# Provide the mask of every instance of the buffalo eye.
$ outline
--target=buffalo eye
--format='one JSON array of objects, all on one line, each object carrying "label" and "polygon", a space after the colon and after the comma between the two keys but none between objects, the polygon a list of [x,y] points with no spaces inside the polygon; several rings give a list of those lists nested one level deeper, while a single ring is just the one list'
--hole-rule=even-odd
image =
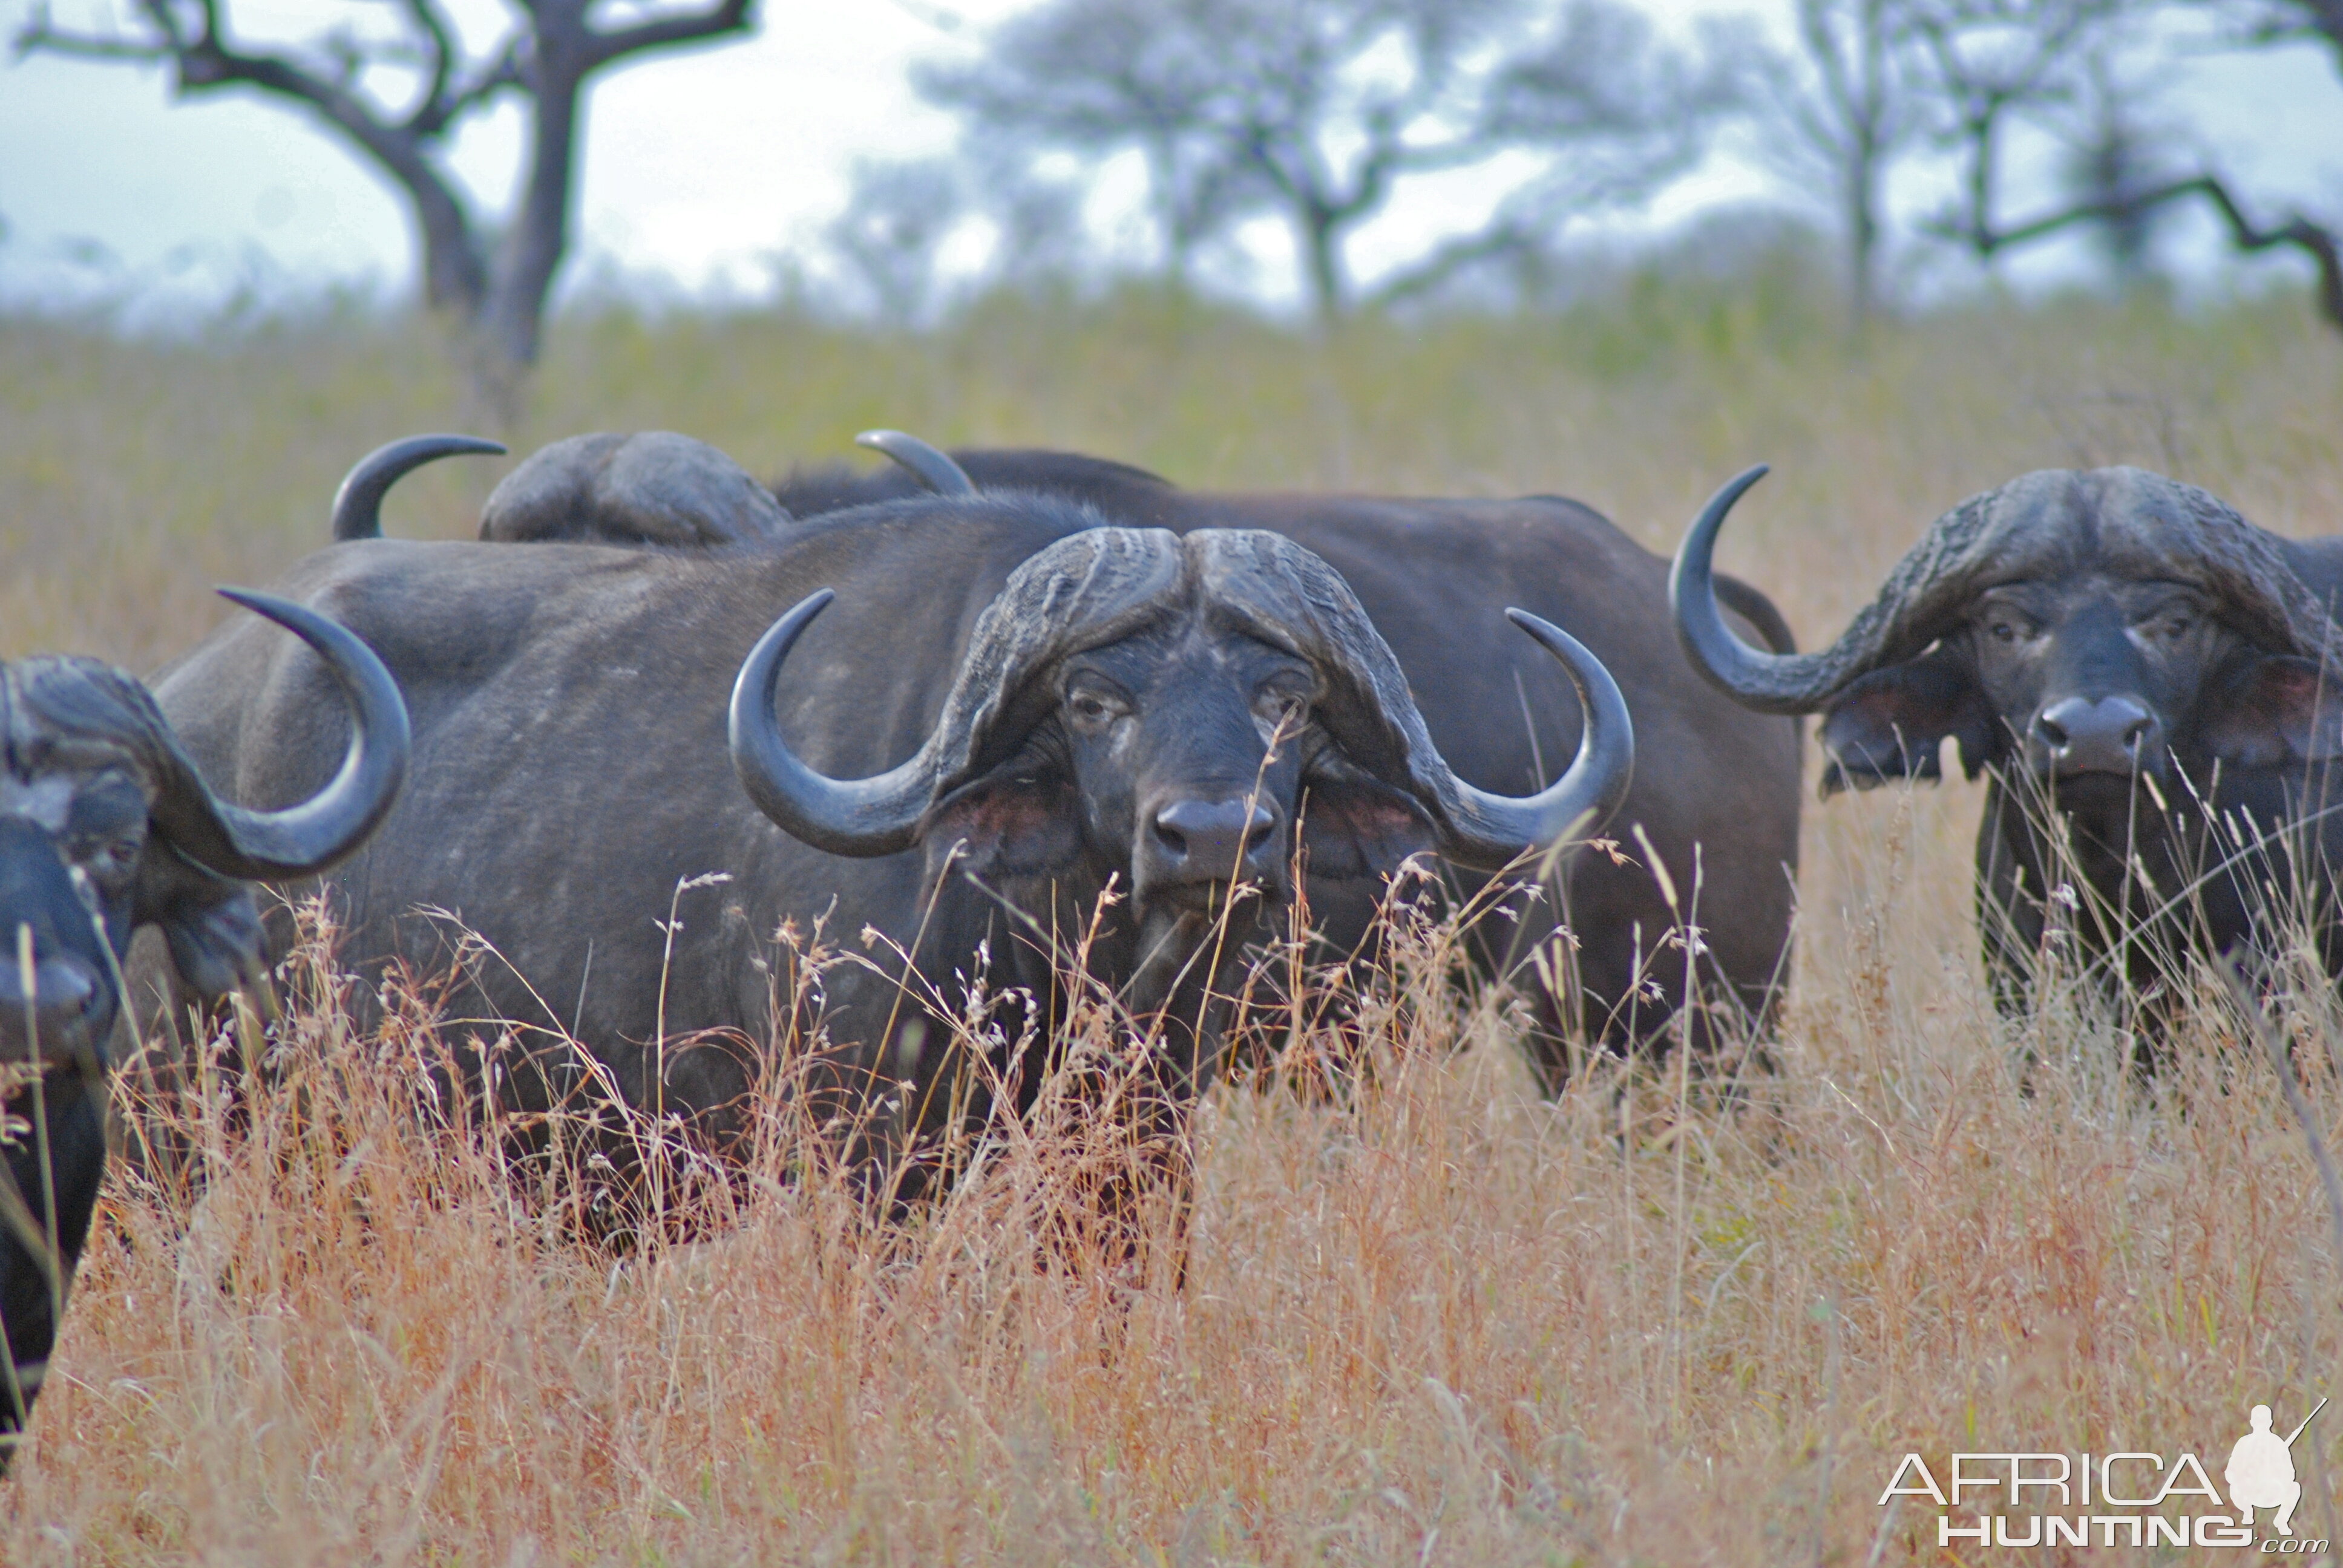
[{"label": "buffalo eye", "polygon": [[131,868],[143,851],[145,839],[143,833],[123,832],[108,837],[79,836],[68,841],[66,847],[68,858],[101,879],[119,877]]},{"label": "buffalo eye", "polygon": [[1988,628],[1991,636],[1997,641],[2006,644],[2014,644],[2026,635],[2026,628],[2014,619],[1997,617],[1990,622]]},{"label": "buffalo eye", "polygon": [[61,839],[67,859],[98,883],[111,886],[132,876],[148,839],[147,813],[143,795],[120,780],[106,779],[78,794],[73,801]]},{"label": "buffalo eye", "polygon": [[1273,688],[1262,691],[1255,699],[1255,710],[1261,720],[1273,729],[1282,729],[1289,730],[1299,726],[1306,715],[1310,702],[1304,694]]},{"label": "buffalo eye", "polygon": [[1103,729],[1129,713],[1128,700],[1099,679],[1078,678],[1066,691],[1064,704],[1069,719],[1075,728],[1087,732]]}]

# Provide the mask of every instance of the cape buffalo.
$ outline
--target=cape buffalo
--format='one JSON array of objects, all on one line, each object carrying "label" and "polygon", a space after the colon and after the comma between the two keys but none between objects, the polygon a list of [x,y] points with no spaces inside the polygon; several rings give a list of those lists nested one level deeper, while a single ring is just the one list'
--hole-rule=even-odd
[{"label": "cape buffalo", "polygon": [[[1411,500],[1296,494],[1232,495],[1186,491],[1140,467],[1080,455],[1040,450],[969,450],[948,455],[901,431],[871,430],[855,437],[898,466],[864,475],[836,465],[796,471],[776,487],[782,515],[807,519],[922,494],[1040,493],[1090,504],[1116,522],[1172,529],[1261,528],[1292,538],[1338,568],[1395,651],[1438,745],[1463,777],[1487,789],[1535,789],[1577,744],[1579,717],[1567,680],[1501,631],[1499,615],[1516,605],[1574,630],[1624,682],[1644,755],[1618,823],[1628,858],[1576,857],[1551,900],[1513,900],[1472,933],[1483,968],[1520,981],[1536,1004],[1531,1061],[1550,1091],[1565,1078],[1574,1033],[1620,1049],[1667,1037],[1684,997],[1687,962],[1666,935],[1691,919],[1703,927],[1702,984],[1753,1018],[1767,1017],[1785,972],[1799,825],[1797,726],[1747,714],[1693,676],[1664,633],[1665,564],[1582,504],[1547,496],[1511,501]],[[602,476],[608,435],[548,446],[498,487],[554,498],[527,529],[498,526],[492,497],[483,538],[663,546],[679,542],[648,499],[614,499]],[[1376,909],[1364,885],[1313,886],[1310,909],[1328,952],[1360,951]],[[1765,596],[1728,578],[1716,579],[1726,607],[1777,652],[1794,649],[1786,626]],[[736,469],[712,448],[699,448],[705,475],[679,485],[679,494],[729,493]],[[691,537],[701,545],[754,547],[770,533],[711,521]],[[377,459],[463,437],[422,437],[384,448]],[[1453,879],[1469,898],[1484,879],[1469,874]],[[1640,863],[1655,854],[1664,877]],[[1576,946],[1555,940],[1566,923]]]},{"label": "cape buffalo", "polygon": [[[260,921],[248,883],[307,878],[351,853],[383,818],[397,792],[409,750],[407,715],[388,673],[356,637],[307,608],[259,594],[226,596],[297,635],[319,658],[277,649],[281,664],[304,664],[305,685],[345,698],[352,714],[337,772],[287,809],[254,812],[219,800],[146,689],[117,668],[84,658],[35,657],[0,665],[0,1059],[13,1076],[4,1116],[25,1130],[7,1145],[0,1203],[0,1320],[12,1373],[0,1395],[0,1468],[5,1468],[37,1394],[103,1176],[108,1041],[121,1007],[120,966],[137,928],[158,927],[180,981],[201,997],[266,987]],[[278,717],[292,733],[314,735],[317,715],[289,704]]]},{"label": "cape buffalo", "polygon": [[[2343,588],[2343,538],[2292,542],[2257,528],[2207,491],[2132,467],[2032,472],[1963,502],[1935,522],[1837,641],[1816,654],[1785,658],[1748,648],[1716,615],[1709,562],[1730,506],[1767,470],[1760,466],[1727,483],[1695,520],[1679,552],[1671,588],[1678,634],[1694,667],[1735,701],[1761,713],[1823,715],[1824,795],[1899,778],[1938,779],[1941,742],[1956,739],[1964,772],[1990,779],[1976,852],[1980,921],[1988,963],[2005,999],[2020,1000],[2058,902],[2089,957],[2118,952],[2131,984],[2149,988],[2188,937],[2223,952],[2268,927],[2271,890],[2308,889],[2318,911],[2332,903],[2332,857],[2343,848],[2343,824],[2328,811],[2327,764],[2343,751],[2343,704],[2327,693],[2343,643],[2328,608]],[[2046,831],[2054,821],[2072,848],[2062,852]]]},{"label": "cape buffalo", "polygon": [[[1297,849],[1316,884],[1371,886],[1422,849],[1490,869],[1608,813],[1629,780],[1632,739],[1618,693],[1592,655],[1531,614],[1513,620],[1592,695],[1584,744],[1553,784],[1513,799],[1464,783],[1441,759],[1394,658],[1341,578],[1316,556],[1273,534],[1116,528],[1087,506],[1021,496],[911,499],[796,528],[777,545],[714,552],[368,541],[330,548],[295,567],[286,591],[355,627],[379,648],[406,691],[417,734],[416,775],[378,839],[329,882],[355,961],[442,961],[442,927],[415,910],[448,910],[486,940],[469,1000],[500,1020],[584,1041],[634,1102],[701,1111],[738,1102],[796,997],[772,958],[778,930],[874,933],[868,961],[831,968],[820,996],[841,1092],[913,1083],[896,1101],[910,1136],[987,1110],[983,1079],[960,1054],[965,985],[985,976],[1004,1011],[993,1081],[1035,1089],[1019,1041],[1048,1042],[1058,996],[1053,961],[1075,950],[1164,1041],[1155,1068],[1168,1101],[1185,1101],[1210,1073],[1220,991],[1252,926],[1278,918]],[[279,715],[314,703],[314,680],[241,628],[226,628],[164,681],[159,699],[197,756],[263,797],[295,798],[324,767],[327,737],[288,738]]]},{"label": "cape buffalo", "polygon": [[[1623,1049],[1666,1036],[1684,998],[1686,961],[1665,935],[1690,919],[1704,928],[1703,982],[1763,1019],[1785,976],[1800,824],[1798,726],[1763,719],[1717,697],[1686,668],[1665,635],[1665,565],[1588,507],[1554,496],[1500,500],[1398,499],[1351,495],[1212,493],[1185,490],[1140,467],[1080,455],[1040,450],[961,450],[947,456],[897,431],[858,437],[901,466],[861,476],[840,467],[797,470],[776,487],[781,505],[802,519],[929,489],[1051,494],[1085,501],[1119,522],[1172,529],[1259,528],[1293,538],[1340,571],[1396,654],[1436,743],[1462,776],[1492,789],[1532,787],[1577,744],[1578,711],[1558,673],[1501,634],[1499,611],[1522,606],[1581,638],[1619,680],[1636,721],[1640,764],[1614,829],[1629,858],[1575,857],[1560,896],[1534,909],[1519,902],[1476,928],[1485,965],[1521,982],[1538,1006],[1532,1061],[1551,1091],[1565,1077],[1573,1032]],[[1795,647],[1776,608],[1757,590],[1720,577],[1719,595],[1749,632],[1782,652]],[[1313,886],[1311,908],[1335,951],[1354,951],[1373,913],[1365,900],[1321,896]],[[1548,982],[1572,983],[1564,951],[1553,934],[1566,922],[1575,941],[1575,1010]]]}]

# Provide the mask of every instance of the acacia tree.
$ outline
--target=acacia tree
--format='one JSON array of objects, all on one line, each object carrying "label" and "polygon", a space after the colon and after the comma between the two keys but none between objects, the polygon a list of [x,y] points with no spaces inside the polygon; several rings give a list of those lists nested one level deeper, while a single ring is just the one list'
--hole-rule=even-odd
[{"label": "acacia tree", "polygon": [[1929,226],[1937,234],[1969,242],[1982,258],[1990,259],[1998,246],[1977,243],[1995,207],[2003,152],[2016,125],[2075,101],[2097,26],[2122,8],[2126,0],[1921,0],[1913,21],[1930,65],[1929,89],[1940,109],[1939,138],[1957,151],[1961,163],[1961,215]]},{"label": "acacia tree", "polygon": [[2236,43],[2255,46],[2310,41],[2326,45],[2343,70],[2343,0],[2185,0],[2181,6],[2153,7],[2148,0],[2055,0],[2060,25],[2039,31],[2026,57],[2036,63],[2031,79],[2004,77],[1998,85],[2023,89],[1997,93],[1989,75],[1961,79],[1964,32],[2011,33],[2011,8],[2022,24],[2035,21],[2027,0],[1948,0],[1932,35],[1946,84],[1960,110],[1956,121],[1969,168],[1963,205],[1930,227],[1986,258],[2076,227],[2137,227],[2157,213],[2185,201],[2201,199],[2223,226],[2233,247],[2247,255],[2288,248],[2307,257],[2316,272],[2316,307],[2329,325],[2343,332],[2343,236],[2333,225],[2298,211],[2271,223],[2258,218],[2221,172],[2210,166],[2160,181],[2128,180],[2118,188],[2090,190],[2046,213],[2006,225],[1996,217],[1996,185],[2004,125],[2013,112],[2072,91],[2054,85],[2097,29],[2118,18],[2136,22],[2153,8],[2209,15]]},{"label": "acacia tree", "polygon": [[[390,25],[338,29],[302,47],[242,48],[231,38],[224,0],[136,0],[126,28],[85,32],[58,25],[45,8],[35,10],[15,38],[17,52],[169,65],[180,98],[245,87],[305,107],[404,192],[420,240],[425,301],[458,322],[477,372],[505,387],[537,358],[547,296],[568,246],[587,85],[595,75],[631,56],[748,33],[756,0],[713,0],[702,9],[640,15],[622,25],[598,25],[596,0],[515,0],[511,24],[493,50],[469,56],[438,0],[401,0],[367,13]],[[449,143],[462,123],[508,95],[523,100],[530,136],[512,210],[498,223],[483,216],[445,165]],[[404,104],[385,102],[369,86],[386,74],[410,83]]]},{"label": "acacia tree", "polygon": [[1409,178],[1485,163],[1512,148],[1546,154],[1541,172],[1524,176],[1485,229],[1446,244],[1373,292],[1377,301],[1418,292],[1470,263],[1534,246],[1570,211],[1635,199],[1694,161],[1715,116],[1735,101],[1733,72],[1657,43],[1642,15],[1609,0],[1569,0],[1551,16],[1526,0],[1049,0],[994,29],[980,59],[920,72],[922,93],[963,115],[973,151],[994,163],[1060,150],[1094,160],[1137,149],[1149,170],[1150,199],[1169,270],[1182,275],[1198,246],[1263,211],[1282,216],[1293,234],[1302,291],[1322,322],[1336,319],[1358,302],[1345,260],[1346,241]]}]

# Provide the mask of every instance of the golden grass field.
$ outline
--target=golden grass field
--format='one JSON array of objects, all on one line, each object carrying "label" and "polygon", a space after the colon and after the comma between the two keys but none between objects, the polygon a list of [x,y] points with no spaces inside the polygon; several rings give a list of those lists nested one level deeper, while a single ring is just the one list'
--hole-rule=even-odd
[{"label": "golden grass field", "polygon": [[[199,1213],[117,1181],[91,1246],[28,1450],[0,1490],[0,1557],[10,1563],[1832,1563],[2197,1560],[2174,1549],[1939,1553],[1933,1504],[1876,1504],[1901,1454],[1999,1450],[2197,1452],[2214,1473],[2258,1401],[2288,1426],[2335,1382],[2343,1346],[2343,1269],[2310,1156],[2269,1059],[2212,1003],[2189,1013],[2152,1089],[2126,1079],[2121,1043],[2088,1007],[2054,1005],[2023,1027],[1996,1017],[1976,964],[1967,849],[1981,790],[1961,783],[1809,805],[1797,969],[1770,1074],[1735,1102],[1680,1060],[1597,1073],[1544,1103],[1511,1049],[1503,1000],[1440,1000],[1437,942],[1403,960],[1373,1076],[1343,1102],[1223,1087],[1201,1116],[1201,1200],[1184,1291],[1162,1271],[1126,1301],[1038,1237],[1056,1191],[1047,1136],[1007,1149],[986,1180],[883,1238],[833,1183],[776,1181],[785,1147],[725,1195],[714,1239],[615,1257],[549,1235],[498,1171],[490,1142],[419,1131],[411,1113],[428,1034],[356,1040],[327,1008],[298,1012],[286,1075],[234,1137],[213,1130],[214,1181]],[[1081,308],[997,300],[930,337],[891,338],[777,316],[578,318],[559,327],[516,448],[589,428],[681,428],[769,473],[887,423],[942,441],[1050,444],[1141,462],[1185,483],[1580,497],[1664,552],[1715,484],[1757,458],[1776,466],[1727,533],[1723,563],[1770,590],[1809,645],[1833,635],[1930,518],[2026,468],[2131,460],[2208,486],[2267,527],[2310,534],[2343,525],[2343,347],[2290,297],[2180,318],[2156,304],[1975,307],[1844,341],[1831,315],[1751,289],[1689,288],[1553,319],[1363,326],[1320,346],[1235,316],[1142,294]],[[383,439],[461,422],[458,386],[427,327],[335,322],[257,328],[169,347],[19,320],[0,322],[0,651],[83,650],[150,670],[227,614],[210,584],[262,584],[317,547],[340,472]],[[464,459],[408,481],[386,513],[393,533],[459,538],[508,462]],[[2314,985],[2289,1011],[2314,1123],[2343,1142],[2343,1013]],[[2298,1447],[2304,1537],[2334,1536],[2343,1424],[2330,1411]]]}]

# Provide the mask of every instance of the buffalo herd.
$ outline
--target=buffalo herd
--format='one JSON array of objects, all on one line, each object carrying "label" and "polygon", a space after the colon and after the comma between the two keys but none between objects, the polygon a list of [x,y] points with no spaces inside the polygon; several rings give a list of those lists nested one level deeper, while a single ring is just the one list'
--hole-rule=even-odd
[{"label": "buffalo herd", "polygon": [[1079,1031],[1111,1019],[1147,1127],[1170,1147],[1229,1051],[1266,943],[1291,937],[1335,978],[1371,967],[1393,906],[1465,911],[1471,963],[1518,994],[1532,1070],[1554,1092],[1584,1055],[1762,1040],[1785,981],[1798,855],[1801,716],[1819,714],[1824,792],[1938,776],[1943,740],[1990,780],[1976,855],[1980,930],[1999,993],[2022,1009],[2045,945],[2065,933],[2109,982],[2153,986],[2188,953],[2251,955],[2331,898],[2327,763],[2343,753],[2343,709],[2324,689],[2343,657],[2343,540],[2286,541],[2198,489],[2132,468],[2032,473],[1961,503],[1936,522],[1836,641],[1803,654],[1765,595],[1712,569],[1715,537],[1758,468],[1717,493],[1669,567],[1579,502],[1192,491],[1127,465],[1042,449],[942,451],[885,430],[863,437],[893,467],[798,469],[770,487],[681,435],[588,435],[546,447],[497,487],[473,543],[384,538],[378,508],[404,472],[494,443],[434,435],[392,443],[358,464],[334,503],[333,541],[146,686],[99,662],[41,656],[0,665],[0,1050],[12,1138],[0,1197],[1,1439],[20,1432],[38,1388],[102,1178],[108,1080],[135,1034],[156,1073],[204,1042],[239,993],[264,1013],[293,935],[287,896],[322,894],[363,1012],[401,975],[441,975],[446,1017],[475,1022],[456,1070],[519,1121],[595,1097],[729,1148],[784,1050],[798,1054],[789,1092],[835,1114],[849,1164],[914,1200],[955,1138],[1029,1109]]}]

